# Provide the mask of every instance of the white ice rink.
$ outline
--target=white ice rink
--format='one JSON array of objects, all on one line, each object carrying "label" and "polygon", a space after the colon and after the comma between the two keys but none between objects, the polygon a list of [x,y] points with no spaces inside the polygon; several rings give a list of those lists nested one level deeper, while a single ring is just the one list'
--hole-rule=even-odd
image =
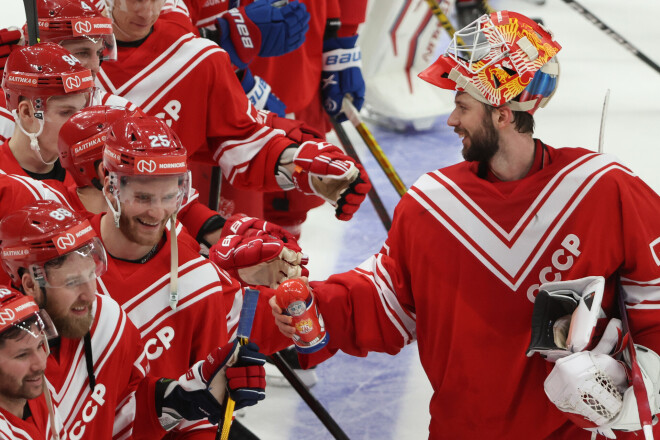
[{"label": "white ice rink", "polygon": [[[491,0],[491,6],[500,9],[509,9],[542,19],[563,47],[559,55],[561,74],[558,91],[549,106],[536,112],[536,136],[553,147],[583,147],[596,150],[603,99],[608,87],[611,93],[605,133],[604,150],[617,156],[651,186],[660,193],[660,146],[655,136],[655,129],[660,127],[660,73],[653,70],[560,0],[548,0],[544,6],[537,6],[524,0]],[[396,357],[374,354],[362,359],[339,355],[317,368],[321,381],[312,391],[352,439],[419,439],[427,437],[429,385],[419,365],[414,343]],[[323,207],[313,211],[303,231],[302,246],[310,258],[311,279],[324,279],[327,275],[351,269],[379,248],[385,237],[385,233],[372,207],[367,201],[349,224],[333,220],[331,208]],[[445,117],[431,131],[418,134],[398,134],[374,128],[374,134],[408,187],[422,173],[460,161],[460,143],[454,133],[444,125]],[[327,439],[332,438],[292,390],[269,387],[266,401],[248,410],[242,421],[263,439]],[[587,8],[654,61],[660,65],[660,31],[656,22],[660,16],[660,3],[652,0],[578,0]],[[399,198],[357,137],[352,137],[378,191],[391,213]],[[0,27],[23,22],[22,2],[18,0],[1,0]]]}]

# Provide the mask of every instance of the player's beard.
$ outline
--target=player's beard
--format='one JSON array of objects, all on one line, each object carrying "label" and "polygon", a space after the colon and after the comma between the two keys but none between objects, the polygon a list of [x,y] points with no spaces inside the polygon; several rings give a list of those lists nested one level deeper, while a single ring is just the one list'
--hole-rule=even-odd
[{"label": "player's beard", "polygon": [[[163,236],[164,231],[169,217],[160,221],[158,226],[155,230],[153,234],[142,234],[139,230],[140,227],[138,217],[128,217],[121,214],[119,224],[120,230],[127,239],[132,242],[141,245],[150,246],[154,246],[158,244]],[[149,223],[155,223],[156,219],[144,219]]]},{"label": "player's beard", "polygon": [[60,336],[72,339],[77,339],[81,338],[90,330],[93,319],[92,310],[92,304],[77,303],[72,306],[87,306],[87,313],[82,316],[72,316],[67,313],[62,315],[55,311],[48,310],[49,308],[47,302],[46,310],[49,314],[57,331]]},{"label": "player's beard", "polygon": [[496,154],[499,149],[499,134],[494,126],[489,112],[487,112],[483,119],[481,127],[473,134],[469,134],[470,146],[462,148],[462,154],[465,160],[469,162],[476,161],[486,163]]}]

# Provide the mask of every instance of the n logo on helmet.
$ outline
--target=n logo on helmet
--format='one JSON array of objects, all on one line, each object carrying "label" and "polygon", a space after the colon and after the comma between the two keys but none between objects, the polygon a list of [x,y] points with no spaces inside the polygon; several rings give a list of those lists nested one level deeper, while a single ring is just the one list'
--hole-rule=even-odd
[{"label": "n logo on helmet", "polygon": [[92,26],[90,22],[85,20],[86,21],[79,21],[74,24],[74,31],[79,34],[88,34],[92,31]]},{"label": "n logo on helmet", "polygon": [[4,325],[7,323],[12,323],[16,315],[12,309],[3,309],[5,310],[0,310],[0,325]]},{"label": "n logo on helmet", "polygon": [[81,83],[81,81],[79,77],[75,77],[74,76],[66,78],[65,83],[66,87],[69,89],[76,89],[80,87]]},{"label": "n logo on helmet", "polygon": [[143,160],[145,159],[138,161],[137,165],[136,166],[137,170],[141,173],[154,173],[156,170],[157,166],[155,161],[153,160]]},{"label": "n logo on helmet", "polygon": [[71,233],[67,233],[67,234],[56,239],[56,246],[60,249],[64,250],[71,247],[75,244],[76,240],[75,236]]}]

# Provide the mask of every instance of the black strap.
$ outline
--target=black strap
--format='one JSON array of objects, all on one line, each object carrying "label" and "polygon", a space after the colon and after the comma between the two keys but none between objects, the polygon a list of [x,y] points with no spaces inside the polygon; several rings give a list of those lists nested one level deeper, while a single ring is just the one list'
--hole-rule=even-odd
[{"label": "black strap", "polygon": [[95,377],[93,369],[93,359],[91,341],[91,336],[88,331],[83,338],[84,342],[84,349],[85,355],[86,365],[89,381],[90,390],[94,391],[95,385]]}]

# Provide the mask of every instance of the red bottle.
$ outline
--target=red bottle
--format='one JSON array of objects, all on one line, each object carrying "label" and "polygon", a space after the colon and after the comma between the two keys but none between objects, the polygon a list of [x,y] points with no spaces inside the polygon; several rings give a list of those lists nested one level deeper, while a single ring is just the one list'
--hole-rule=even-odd
[{"label": "red bottle", "polygon": [[328,342],[329,338],[324,325],[323,320],[318,311],[314,297],[308,290],[304,282],[298,279],[285,280],[277,289],[275,295],[278,306],[283,310],[283,313],[292,317],[292,324],[296,329],[296,333],[293,338],[297,351],[301,353],[312,353],[317,351],[324,347]]}]

